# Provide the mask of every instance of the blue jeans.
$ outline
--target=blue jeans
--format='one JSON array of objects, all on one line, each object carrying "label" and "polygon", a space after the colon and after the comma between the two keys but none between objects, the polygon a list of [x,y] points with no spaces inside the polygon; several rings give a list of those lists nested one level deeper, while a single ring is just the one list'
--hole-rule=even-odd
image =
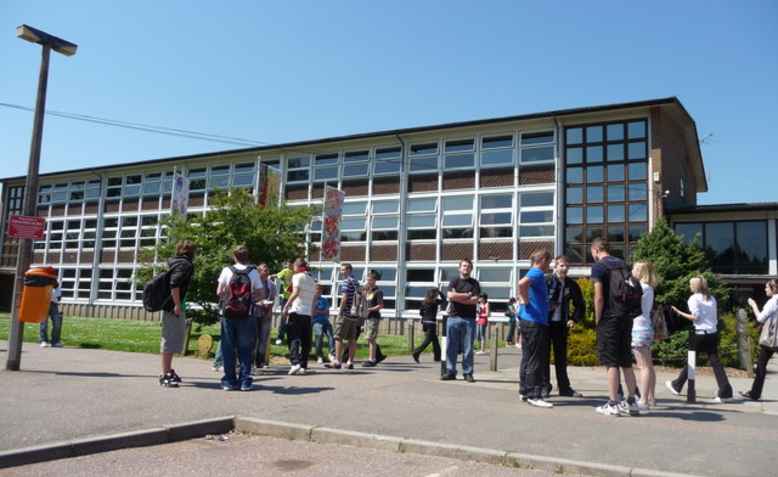
[{"label": "blue jeans", "polygon": [[49,342],[48,335],[48,320],[51,319],[52,323],[51,344],[58,344],[61,340],[62,315],[59,311],[58,304],[51,302],[49,308],[49,317],[40,323],[39,334],[40,342]]},{"label": "blue jeans", "polygon": [[333,355],[335,354],[335,343],[332,324],[328,320],[324,323],[314,323],[313,327],[313,331],[315,347],[315,354],[317,358],[324,358],[323,351],[323,342],[325,337],[328,343],[329,353]]},{"label": "blue jeans", "polygon": [[446,331],[446,362],[447,372],[452,375],[456,375],[456,366],[457,358],[459,353],[463,353],[463,362],[462,367],[464,375],[473,375],[473,348],[475,333],[475,319],[466,319],[456,316],[451,316],[447,318]]},{"label": "blue jeans", "polygon": [[[252,355],[256,338],[256,318],[250,317],[244,319],[221,319],[221,351],[223,356],[224,376],[221,381],[223,385],[235,387],[239,385],[250,385],[252,381],[251,373]],[[237,357],[240,365],[239,376],[235,376],[235,363]]]}]

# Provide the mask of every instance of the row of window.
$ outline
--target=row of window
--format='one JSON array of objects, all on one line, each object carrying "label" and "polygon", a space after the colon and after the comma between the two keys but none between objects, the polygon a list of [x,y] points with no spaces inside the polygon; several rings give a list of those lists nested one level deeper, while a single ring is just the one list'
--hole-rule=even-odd
[{"label": "row of window", "polygon": [[755,221],[697,222],[678,222],[673,226],[676,232],[689,242],[695,241],[705,250],[712,262],[713,271],[717,273],[732,274],[769,274],[768,227],[768,221]]}]

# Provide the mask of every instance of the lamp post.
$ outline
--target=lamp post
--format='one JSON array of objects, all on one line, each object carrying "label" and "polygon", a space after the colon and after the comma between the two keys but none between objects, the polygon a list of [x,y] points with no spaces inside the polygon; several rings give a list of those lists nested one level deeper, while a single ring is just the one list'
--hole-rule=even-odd
[{"label": "lamp post", "polygon": [[[38,178],[48,76],[50,52],[53,50],[66,56],[71,56],[76,53],[77,45],[23,24],[16,28],[17,37],[42,46],[42,55],[39,76],[29,161],[23,200],[23,215],[28,216],[34,215],[36,202]],[[13,371],[19,370],[20,366],[24,327],[19,320],[18,309],[25,273],[29,267],[32,257],[32,241],[28,239],[19,239],[19,245],[17,257],[16,277],[12,301],[12,308],[6,369]]]}]

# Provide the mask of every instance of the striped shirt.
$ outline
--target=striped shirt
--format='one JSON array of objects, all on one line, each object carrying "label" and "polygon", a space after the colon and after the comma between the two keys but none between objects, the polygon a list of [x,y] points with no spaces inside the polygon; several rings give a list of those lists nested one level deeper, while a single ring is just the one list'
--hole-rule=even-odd
[{"label": "striped shirt", "polygon": [[339,295],[341,296],[346,295],[345,309],[348,310],[351,308],[353,302],[353,298],[358,285],[356,281],[353,276],[350,276],[341,283],[339,289]]}]

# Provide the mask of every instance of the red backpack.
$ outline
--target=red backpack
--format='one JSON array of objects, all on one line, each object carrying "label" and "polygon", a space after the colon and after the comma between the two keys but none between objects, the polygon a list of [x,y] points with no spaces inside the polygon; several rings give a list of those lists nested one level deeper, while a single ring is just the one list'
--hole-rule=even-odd
[{"label": "red backpack", "polygon": [[250,315],[252,304],[252,295],[251,280],[249,275],[255,268],[249,267],[243,270],[239,270],[233,266],[229,269],[233,272],[228,285],[229,291],[229,297],[224,306],[224,316],[229,319],[245,319]]}]

